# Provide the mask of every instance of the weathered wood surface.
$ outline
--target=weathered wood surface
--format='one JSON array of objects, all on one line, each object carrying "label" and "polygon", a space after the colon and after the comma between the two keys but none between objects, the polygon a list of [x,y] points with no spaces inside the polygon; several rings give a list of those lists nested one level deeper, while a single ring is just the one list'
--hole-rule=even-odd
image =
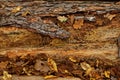
[{"label": "weathered wood surface", "polygon": [[[82,75],[86,72],[79,66],[83,62],[88,62],[89,66],[95,67],[95,71],[98,73],[104,73],[107,67],[110,72],[112,77],[108,79],[114,78],[115,79],[119,79],[120,73],[120,62],[118,58],[119,41],[118,37],[120,34],[120,2],[92,2],[94,1],[89,2],[81,1],[65,2],[61,1],[57,2],[35,1],[31,2],[13,2],[15,1],[7,2],[2,2],[1,0],[0,5],[1,5],[0,12],[0,43],[1,41],[0,48],[0,64],[5,66],[0,67],[1,72],[0,75],[2,75],[2,71],[5,70],[11,74],[28,75],[28,74],[35,75],[43,75],[45,76],[49,74],[52,75],[65,77],[68,76],[73,76],[78,77],[82,79],[86,79],[86,76]],[[49,58],[53,59],[57,64],[58,72],[54,72],[49,66],[47,62]],[[69,19],[65,22],[60,22],[58,19],[59,16],[63,16]],[[97,61],[100,62],[98,67],[97,65]],[[46,65],[41,66],[41,62]],[[100,70],[97,72],[96,66]],[[93,74],[92,77],[98,78]],[[67,68],[68,72],[64,72]],[[27,69],[28,73],[24,70]],[[104,79],[101,76],[100,79]],[[37,64],[37,69],[36,67]],[[97,74],[100,75],[102,74]]]},{"label": "weathered wood surface", "polygon": [[[93,48],[92,54],[96,53],[94,50],[98,50],[97,53],[101,53],[102,55],[110,52],[109,59],[114,59],[117,57],[118,53],[117,40],[120,33],[120,22],[119,24],[120,18],[120,3],[118,2],[103,2],[97,1],[99,2],[87,1],[89,2],[83,1],[64,1],[66,2],[61,1],[55,2],[39,1],[27,2],[1,1],[0,4],[1,7],[0,10],[1,21],[0,19],[1,43],[0,48],[4,49],[9,48],[7,49],[14,47],[20,48],[21,46],[24,47],[43,47],[47,45],[47,46],[51,51],[49,52],[54,53],[54,48],[59,50],[74,50],[81,55],[90,54]],[[79,27],[81,28],[75,29],[74,26],[75,22],[79,21],[81,18],[84,22],[82,26]],[[57,16],[64,16],[70,19],[66,22],[61,23],[57,18],[59,17]],[[71,16],[74,16],[73,20],[72,21]],[[85,49],[86,53],[81,51],[84,51]],[[108,52],[104,52],[105,49]],[[82,24],[77,24],[80,25]],[[38,34],[35,33],[40,33]]]},{"label": "weathered wood surface", "polygon": [[[0,8],[1,20],[0,24],[1,26],[10,25],[17,25],[17,27],[25,27],[34,29],[39,33],[44,35],[48,35],[52,37],[62,38],[66,38],[70,37],[70,33],[65,30],[64,30],[54,23],[48,24],[44,24],[40,18],[42,17],[55,16],[71,14],[80,13],[81,15],[83,11],[84,14],[82,15],[90,14],[91,12],[99,15],[100,14],[104,14],[108,12],[113,12],[114,14],[114,10],[116,14],[116,12],[120,12],[120,5],[115,5],[114,3],[110,2],[81,2],[77,1],[73,2],[55,2],[37,1],[33,1],[35,2],[15,2],[17,3],[11,2],[1,2],[1,10]],[[13,9],[17,7],[19,8],[20,5],[20,10],[16,12],[15,13]],[[24,16],[23,18],[22,14],[26,12],[27,11],[29,12],[28,15],[29,16]],[[29,20],[29,18],[35,19],[36,21]],[[85,18],[88,19],[90,18]],[[54,27],[54,31],[53,29]]]}]

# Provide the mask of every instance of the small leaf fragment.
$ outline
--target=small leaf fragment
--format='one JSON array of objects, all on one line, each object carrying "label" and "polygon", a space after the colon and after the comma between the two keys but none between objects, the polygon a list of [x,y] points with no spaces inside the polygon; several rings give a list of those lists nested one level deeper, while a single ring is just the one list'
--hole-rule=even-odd
[{"label": "small leaf fragment", "polygon": [[88,69],[87,69],[85,73],[87,73],[84,75],[91,75],[91,73],[94,69],[95,68],[90,68]]},{"label": "small leaf fragment", "polygon": [[19,6],[15,8],[11,11],[14,13],[15,13],[21,10],[22,8],[23,7]]},{"label": "small leaf fragment", "polygon": [[65,73],[69,73],[69,71],[68,70],[64,70]]},{"label": "small leaf fragment", "polygon": [[2,79],[5,80],[12,80],[12,75],[7,72],[8,71],[3,71],[3,75]]},{"label": "small leaf fragment", "polygon": [[48,58],[48,64],[49,66],[53,71],[58,72],[57,66],[56,62],[52,59]]},{"label": "small leaf fragment", "polygon": [[52,75],[48,75],[43,78],[46,79],[56,78],[56,76]]},{"label": "small leaf fragment", "polygon": [[76,19],[73,25],[74,30],[75,29],[79,29],[83,26],[84,20],[82,19],[78,19],[77,21]]},{"label": "small leaf fragment", "polygon": [[58,16],[57,19],[61,22],[65,22],[69,19],[67,17],[63,16]]},{"label": "small leaf fragment", "polygon": [[22,16],[26,16],[30,14],[30,11],[26,11],[22,13]]},{"label": "small leaf fragment", "polygon": [[8,61],[4,62],[0,62],[0,69],[5,69],[7,67]]},{"label": "small leaf fragment", "polygon": [[110,20],[111,20],[117,15],[115,14],[111,14],[107,13],[107,14],[103,16],[106,17]]},{"label": "small leaf fragment", "polygon": [[104,74],[106,78],[110,78],[110,71],[104,71]]},{"label": "small leaf fragment", "polygon": [[88,63],[84,62],[83,62],[80,64],[83,70],[87,70],[87,69],[91,68],[91,67]]},{"label": "small leaf fragment", "polygon": [[26,73],[29,77],[31,75],[29,70],[28,72],[24,66],[23,70],[25,74]]},{"label": "small leaf fragment", "polygon": [[77,62],[76,59],[75,60],[72,56],[68,58],[70,59],[69,60],[73,62]]}]

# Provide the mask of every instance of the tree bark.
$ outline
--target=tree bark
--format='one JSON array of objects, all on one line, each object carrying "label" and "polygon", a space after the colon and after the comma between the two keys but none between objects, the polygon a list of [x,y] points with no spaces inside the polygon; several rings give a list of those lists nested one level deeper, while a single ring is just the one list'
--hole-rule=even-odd
[{"label": "tree bark", "polygon": [[[120,73],[120,62],[118,57],[120,57],[119,44],[120,42],[118,37],[120,34],[120,2],[104,2],[82,1],[67,1],[49,2],[45,1],[19,2],[15,2],[13,1],[9,2],[5,1],[1,1],[0,4],[0,43],[1,41],[0,48],[0,64],[4,66],[0,66],[0,74],[1,76],[3,71],[7,71],[11,74],[26,75],[40,75],[44,76],[48,75],[61,76],[65,77],[68,76],[73,76],[78,77],[82,79],[86,79],[83,75],[87,73],[82,69],[82,68],[81,63],[84,62],[88,65],[95,68],[93,69],[100,73],[104,73],[107,67],[110,72],[112,77],[119,79]],[[49,60],[57,65],[57,71],[51,62],[49,65]],[[91,77],[95,77],[95,79],[98,79],[97,76],[91,76],[87,74],[87,78]],[[102,72],[96,70],[96,67],[101,70]],[[103,77],[100,77],[100,79],[107,78],[107,76]],[[97,61],[99,62],[99,66],[97,66]],[[80,65],[81,68],[79,69]],[[51,67],[52,64],[52,69]],[[118,77],[113,77],[116,76]]]}]

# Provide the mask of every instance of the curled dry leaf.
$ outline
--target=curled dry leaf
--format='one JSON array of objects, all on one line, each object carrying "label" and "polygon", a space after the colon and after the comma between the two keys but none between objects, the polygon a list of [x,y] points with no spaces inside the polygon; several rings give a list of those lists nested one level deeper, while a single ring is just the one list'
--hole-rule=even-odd
[{"label": "curled dry leaf", "polygon": [[53,71],[58,72],[57,66],[56,62],[52,59],[48,58],[48,64],[49,66]]},{"label": "curled dry leaf", "polygon": [[70,55],[69,60],[73,62],[77,62],[77,60],[71,56]]},{"label": "curled dry leaf", "polygon": [[85,75],[92,75],[91,72],[94,71],[94,68],[90,67],[92,68],[87,69],[85,73]]},{"label": "curled dry leaf", "polygon": [[3,75],[2,79],[5,80],[12,80],[12,75],[7,72],[8,71],[3,71]]},{"label": "curled dry leaf", "polygon": [[106,78],[110,78],[110,71],[104,71],[104,74]]},{"label": "curled dry leaf", "polygon": [[57,19],[61,22],[65,22],[69,19],[67,17],[63,16],[58,16]]},{"label": "curled dry leaf", "polygon": [[83,70],[87,70],[91,68],[91,67],[88,63],[84,62],[80,63],[80,64]]},{"label": "curled dry leaf", "polygon": [[109,18],[107,19],[111,20],[117,15],[115,14],[106,13],[108,14],[104,15],[104,17]]},{"label": "curled dry leaf", "polygon": [[23,7],[19,6],[15,8],[11,11],[14,13],[15,13],[21,10],[22,8]]},{"label": "curled dry leaf", "polygon": [[46,79],[56,78],[57,76],[52,75],[48,75],[43,78]]},{"label": "curled dry leaf", "polygon": [[79,29],[83,26],[84,20],[82,19],[78,19],[77,21],[76,19],[73,25],[74,30],[75,29]]}]

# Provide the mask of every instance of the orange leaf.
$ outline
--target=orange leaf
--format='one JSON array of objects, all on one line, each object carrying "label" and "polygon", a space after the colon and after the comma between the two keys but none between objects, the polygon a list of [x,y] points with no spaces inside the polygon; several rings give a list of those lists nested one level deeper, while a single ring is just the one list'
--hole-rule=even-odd
[{"label": "orange leaf", "polygon": [[80,20],[75,20],[75,24],[74,22],[73,27],[75,29],[79,29],[83,26],[84,20],[82,19],[78,19]]}]

